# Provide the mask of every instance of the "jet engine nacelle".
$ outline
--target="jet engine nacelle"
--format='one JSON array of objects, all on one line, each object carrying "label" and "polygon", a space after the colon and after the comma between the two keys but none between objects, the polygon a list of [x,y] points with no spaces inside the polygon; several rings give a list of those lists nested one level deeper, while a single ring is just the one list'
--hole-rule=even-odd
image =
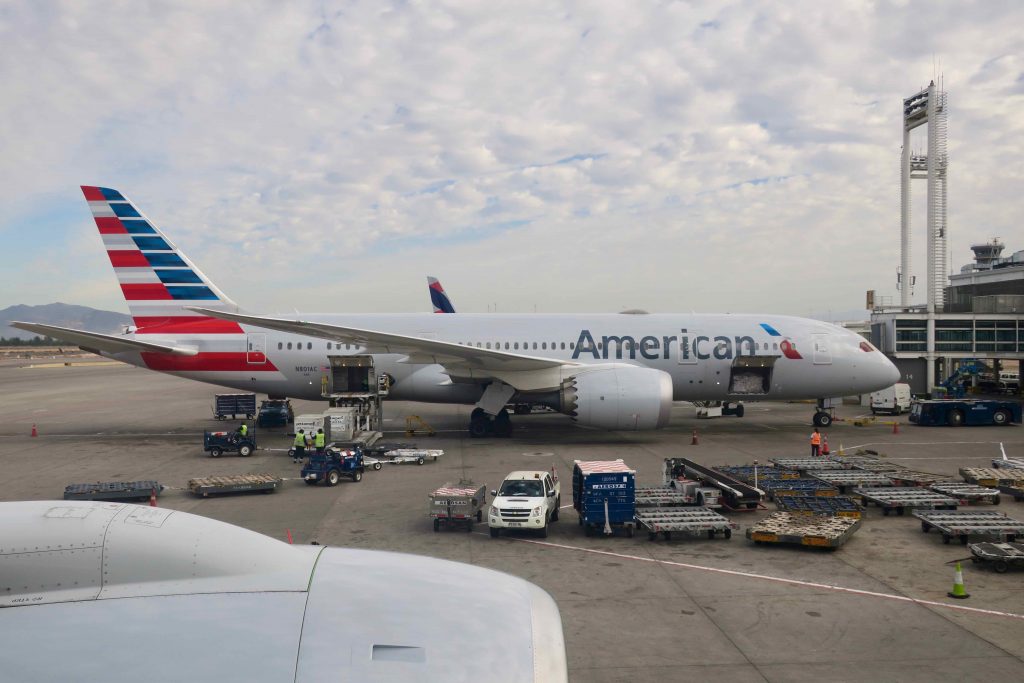
[{"label": "jet engine nacelle", "polygon": [[628,430],[646,430],[662,428],[668,423],[673,399],[673,388],[671,376],[664,371],[621,364],[613,364],[605,366],[587,368],[563,382],[560,392],[560,411],[568,415],[581,424],[607,429]]}]

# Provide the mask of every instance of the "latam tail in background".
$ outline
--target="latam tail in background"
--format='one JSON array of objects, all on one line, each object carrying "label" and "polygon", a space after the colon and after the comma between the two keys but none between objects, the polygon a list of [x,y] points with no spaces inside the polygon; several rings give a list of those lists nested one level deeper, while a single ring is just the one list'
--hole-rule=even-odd
[{"label": "latam tail in background", "polygon": [[456,313],[455,309],[450,299],[444,290],[439,280],[435,277],[427,276],[428,288],[433,306],[433,313]]},{"label": "latam tail in background", "polygon": [[[333,393],[351,390],[353,367],[374,376],[359,385],[372,386],[383,377],[388,399],[472,405],[469,434],[509,433],[508,403],[546,406],[590,427],[633,430],[655,429],[667,425],[673,401],[818,400],[813,422],[823,427],[831,422],[825,400],[883,389],[898,381],[901,374],[887,358],[862,337],[824,321],[767,314],[456,314],[312,314],[300,320],[245,313],[120,191],[90,185],[82,188],[134,323],[120,335],[96,333],[37,323],[17,322],[12,326],[74,343],[87,350],[137,366],[235,389],[319,401]],[[455,312],[438,280],[427,279],[435,312]]]}]

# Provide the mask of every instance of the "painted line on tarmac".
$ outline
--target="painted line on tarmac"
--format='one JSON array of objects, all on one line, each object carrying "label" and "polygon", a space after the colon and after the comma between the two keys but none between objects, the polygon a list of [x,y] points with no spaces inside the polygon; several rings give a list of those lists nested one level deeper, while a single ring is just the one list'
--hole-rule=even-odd
[{"label": "painted line on tarmac", "polygon": [[542,546],[583,552],[612,557],[719,574],[767,581],[869,597],[879,598],[911,603],[925,606],[945,608],[965,612],[1024,620],[1024,614],[972,607],[910,597],[807,581],[772,576],[719,568],[631,555],[531,539],[506,537],[506,540],[533,544]]}]

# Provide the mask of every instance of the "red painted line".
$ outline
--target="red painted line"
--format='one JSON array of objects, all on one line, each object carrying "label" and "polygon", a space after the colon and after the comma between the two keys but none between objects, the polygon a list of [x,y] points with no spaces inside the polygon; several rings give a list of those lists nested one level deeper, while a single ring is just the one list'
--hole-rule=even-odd
[{"label": "red painted line", "polygon": [[977,608],[873,591],[849,588],[835,585],[751,573],[742,571],[725,569],[618,553],[530,539],[506,537],[506,540],[562,549],[584,552],[613,557],[732,576],[767,581],[869,597],[879,598],[911,603],[925,606],[945,608],[966,612],[1024,620],[1024,614]]},{"label": "red painted line", "polygon": [[231,372],[264,372],[277,371],[276,367],[268,360],[264,363],[249,363],[246,352],[202,352],[194,356],[183,356],[153,352],[141,352],[142,359],[148,368],[158,371],[173,371],[196,372],[208,371]]},{"label": "red painted line", "polygon": [[150,267],[149,262],[140,250],[133,249],[126,250],[108,250],[108,256],[113,267]]},{"label": "red painted line", "polygon": [[135,316],[133,321],[137,328],[136,334],[242,334],[243,330],[238,323],[204,316]]},{"label": "red painted line", "polygon": [[163,283],[146,283],[144,284],[122,284],[120,285],[126,300],[133,301],[172,300],[172,297]]},{"label": "red painted line", "polygon": [[94,217],[97,226],[100,234],[127,234],[127,230],[118,217]]},{"label": "red painted line", "polygon": [[87,201],[104,201],[105,199],[99,187],[91,186],[80,186]]}]

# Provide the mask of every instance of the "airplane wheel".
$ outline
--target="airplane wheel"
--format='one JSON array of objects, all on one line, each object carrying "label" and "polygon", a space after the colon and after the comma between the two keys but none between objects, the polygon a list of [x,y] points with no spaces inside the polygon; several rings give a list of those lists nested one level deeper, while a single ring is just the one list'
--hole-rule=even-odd
[{"label": "airplane wheel", "polygon": [[814,425],[818,427],[829,427],[832,423],[832,419],[831,415],[825,412],[816,412],[814,416],[813,421]]},{"label": "airplane wheel", "polygon": [[470,420],[469,429],[470,438],[482,438],[486,436],[490,426],[488,418],[474,418]]}]

